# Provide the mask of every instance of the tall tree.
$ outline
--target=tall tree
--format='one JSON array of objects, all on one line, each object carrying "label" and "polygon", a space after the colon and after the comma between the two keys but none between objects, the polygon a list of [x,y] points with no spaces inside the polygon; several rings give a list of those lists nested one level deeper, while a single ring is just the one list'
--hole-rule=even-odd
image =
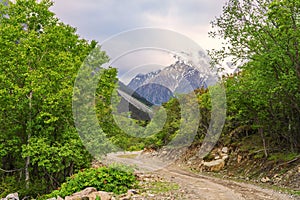
[{"label": "tall tree", "polygon": [[233,92],[227,96],[236,100],[234,103],[243,106],[238,112],[238,116],[247,116],[248,120],[244,119],[252,128],[256,129],[261,136],[265,147],[265,154],[267,155],[266,147],[267,143],[265,139],[268,137],[279,145],[284,145],[289,144],[289,149],[293,151],[300,150],[299,132],[300,128],[299,120],[300,118],[300,64],[299,53],[300,32],[299,28],[300,0],[229,0],[224,7],[223,14],[211,23],[218,29],[210,34],[214,37],[221,36],[228,44],[222,49],[211,53],[215,63],[229,56],[234,60],[234,63],[242,63],[240,67],[242,71],[239,76],[236,76],[237,81],[229,81],[234,84],[228,86],[236,88],[229,91]]},{"label": "tall tree", "polygon": [[[61,23],[49,9],[53,3],[49,0],[35,1],[37,0],[18,0],[9,2],[8,6],[0,4],[0,102],[1,106],[0,111],[0,154],[2,170],[6,172],[2,177],[9,175],[21,178],[19,189],[23,187],[25,181],[27,186],[32,186],[27,190],[26,195],[35,195],[56,187],[68,176],[76,170],[89,165],[91,157],[84,147],[76,131],[72,114],[72,98],[74,82],[78,71],[82,63],[91,50],[96,46],[96,42],[89,42],[80,38],[76,33],[76,29]],[[103,54],[102,64],[107,62],[107,57]],[[17,173],[13,170],[18,170],[25,173]]]}]

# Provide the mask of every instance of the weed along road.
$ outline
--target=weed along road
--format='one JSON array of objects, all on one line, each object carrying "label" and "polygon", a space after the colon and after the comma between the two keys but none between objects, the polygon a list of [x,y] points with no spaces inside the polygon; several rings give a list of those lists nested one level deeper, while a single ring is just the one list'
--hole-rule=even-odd
[{"label": "weed along road", "polygon": [[152,173],[160,176],[179,185],[181,189],[185,191],[185,199],[212,200],[217,200],[215,199],[224,200],[282,200],[297,199],[289,195],[284,194],[268,189],[264,189],[254,185],[216,178],[190,172],[179,167],[173,164],[167,164],[155,157],[151,158],[143,156],[141,151],[139,152],[121,152],[108,154],[105,160],[106,163],[116,162],[132,166],[140,173]]}]

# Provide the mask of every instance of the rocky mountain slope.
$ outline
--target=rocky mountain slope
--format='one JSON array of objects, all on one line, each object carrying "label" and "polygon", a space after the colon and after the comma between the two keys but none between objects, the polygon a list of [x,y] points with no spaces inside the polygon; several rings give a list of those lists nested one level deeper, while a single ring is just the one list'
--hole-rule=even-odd
[{"label": "rocky mountain slope", "polygon": [[177,94],[183,94],[188,93],[194,90],[194,89],[203,87],[205,88],[211,83],[213,79],[212,75],[200,70],[185,62],[180,60],[179,59],[176,63],[164,68],[164,69],[152,72],[145,74],[139,74],[130,81],[128,87],[135,91],[141,96],[145,97],[149,101],[154,104],[159,105],[162,103],[166,102],[172,97]]}]

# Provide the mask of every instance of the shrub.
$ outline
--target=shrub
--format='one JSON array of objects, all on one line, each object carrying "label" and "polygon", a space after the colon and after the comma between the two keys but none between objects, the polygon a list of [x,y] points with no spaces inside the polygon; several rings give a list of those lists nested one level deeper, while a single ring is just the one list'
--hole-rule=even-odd
[{"label": "shrub", "polygon": [[62,184],[60,188],[54,191],[50,194],[44,196],[43,199],[60,196],[60,197],[64,197],[80,191],[88,187],[93,187],[100,191],[112,192],[118,194],[126,193],[128,189],[136,186],[137,182],[136,178],[132,172],[127,170],[120,170],[120,168],[112,167],[101,167],[99,168],[93,168],[82,170],[78,173],[68,178],[66,182]]}]

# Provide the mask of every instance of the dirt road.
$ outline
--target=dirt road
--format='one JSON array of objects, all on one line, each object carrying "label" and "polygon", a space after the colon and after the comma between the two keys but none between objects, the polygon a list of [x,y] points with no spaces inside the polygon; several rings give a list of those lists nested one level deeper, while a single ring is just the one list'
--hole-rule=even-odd
[{"label": "dirt road", "polygon": [[163,162],[156,158],[145,157],[139,152],[120,152],[107,155],[106,163],[116,162],[134,166],[138,172],[149,172],[154,173],[178,184],[181,189],[185,191],[185,195],[184,199],[213,200],[282,200],[297,199],[297,198],[271,190],[258,187],[253,185],[215,178],[189,172],[178,167],[170,163]]}]

